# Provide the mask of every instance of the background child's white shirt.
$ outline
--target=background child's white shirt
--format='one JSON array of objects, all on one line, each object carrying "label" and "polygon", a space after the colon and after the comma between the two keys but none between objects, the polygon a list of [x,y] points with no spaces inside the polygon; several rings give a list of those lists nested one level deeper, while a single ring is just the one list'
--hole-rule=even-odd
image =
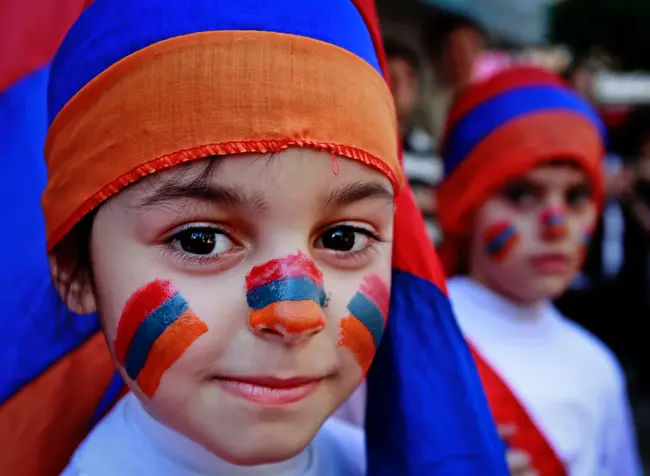
[{"label": "background child's white shirt", "polygon": [[625,379],[616,358],[597,338],[563,316],[548,302],[533,308],[520,307],[466,277],[456,277],[448,282],[449,296],[462,332],[513,391],[564,463],[571,476],[636,476],[642,474],[625,386]]},{"label": "background child's white shirt", "polygon": [[365,472],[365,444],[362,430],[342,421],[334,419],[328,420],[308,447],[293,459],[280,463],[254,467],[236,467],[220,459],[182,435],[156,421],[147,413],[134,395],[129,392],[97,426],[77,450],[63,476],[245,476],[362,476]]}]

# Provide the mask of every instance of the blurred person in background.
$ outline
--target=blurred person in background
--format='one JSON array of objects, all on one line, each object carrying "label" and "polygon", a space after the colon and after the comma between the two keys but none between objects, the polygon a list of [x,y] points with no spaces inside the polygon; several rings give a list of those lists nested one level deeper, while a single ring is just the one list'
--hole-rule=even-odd
[{"label": "blurred person in background", "polygon": [[487,43],[487,34],[477,21],[469,16],[446,11],[436,13],[426,30],[424,41],[426,50],[440,84],[445,86],[455,93],[466,87],[472,82],[478,61],[485,51]]},{"label": "blurred person in background", "polygon": [[588,57],[578,56],[572,62],[562,76],[568,82],[575,91],[589,101],[592,105],[596,105],[594,87],[594,81],[595,65]]},{"label": "blurred person in background", "polygon": [[430,114],[435,137],[439,139],[442,134],[446,116],[452,101],[456,94],[473,82],[480,59],[486,51],[488,38],[486,32],[478,22],[469,16],[447,11],[440,11],[435,13],[425,27],[422,41],[428,58],[433,68],[434,78],[434,88]]},{"label": "blurred person in background", "polygon": [[441,236],[437,222],[434,190],[442,175],[442,164],[436,153],[436,143],[431,135],[416,123],[416,109],[421,98],[423,82],[423,67],[418,51],[406,41],[388,38],[385,43],[391,79],[391,86],[396,108],[402,143],[404,168],[419,207],[423,214],[428,233],[434,243],[438,243]]},{"label": "blurred person in background", "polygon": [[473,349],[475,360],[495,419],[506,445],[513,474],[592,476],[606,474],[632,476],[642,475],[628,403],[625,377],[614,355],[596,337],[563,316],[549,301],[564,292],[580,269],[604,193],[602,162],[604,151],[602,122],[587,102],[571,92],[560,78],[539,69],[518,67],[500,73],[463,91],[451,110],[442,154],[446,175],[439,189],[439,217],[446,238],[440,254],[450,276],[449,293],[460,327]]}]

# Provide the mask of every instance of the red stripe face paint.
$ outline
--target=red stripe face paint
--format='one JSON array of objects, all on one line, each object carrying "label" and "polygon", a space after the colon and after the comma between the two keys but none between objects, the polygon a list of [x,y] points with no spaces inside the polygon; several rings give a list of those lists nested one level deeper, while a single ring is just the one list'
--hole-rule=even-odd
[{"label": "red stripe face paint", "polygon": [[563,209],[559,208],[551,208],[553,209],[548,209],[542,212],[540,218],[542,226],[542,235],[545,240],[554,240],[566,238],[568,235],[568,228],[566,215]]},{"label": "red stripe face paint", "polygon": [[376,274],[371,274],[366,277],[348,305],[349,314],[341,322],[341,336],[337,345],[348,348],[352,352],[362,369],[364,377],[369,369],[381,339],[387,322],[390,296],[390,290],[382,278]]},{"label": "red stripe face paint", "polygon": [[128,376],[137,383],[143,393],[149,398],[153,398],[160,384],[163,375],[199,337],[208,331],[208,326],[192,312],[187,302],[169,281],[155,280],[137,291],[127,301],[118,325],[117,334],[113,347],[115,358],[124,368]]},{"label": "red stripe face paint", "polygon": [[499,263],[504,261],[512,252],[519,241],[520,237],[513,224],[506,221],[501,221],[489,226],[486,230],[483,236],[483,241],[487,255],[493,261]]},{"label": "red stripe face paint", "polygon": [[250,308],[249,325],[254,332],[272,331],[281,335],[287,343],[295,344],[321,331],[327,325],[323,310],[327,301],[322,274],[312,260],[302,253],[298,252],[268,262],[252,269],[246,278],[247,301]]}]

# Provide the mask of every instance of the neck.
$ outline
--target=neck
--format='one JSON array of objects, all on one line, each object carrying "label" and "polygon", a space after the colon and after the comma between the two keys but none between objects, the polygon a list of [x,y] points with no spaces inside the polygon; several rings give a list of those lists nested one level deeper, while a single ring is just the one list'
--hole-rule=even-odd
[{"label": "neck", "polygon": [[507,288],[503,286],[496,280],[489,279],[489,278],[479,267],[471,266],[470,268],[469,277],[474,281],[480,284],[489,290],[501,296],[521,308],[534,308],[539,306],[547,300],[539,298],[532,299],[517,295],[516,293],[510,292]]}]

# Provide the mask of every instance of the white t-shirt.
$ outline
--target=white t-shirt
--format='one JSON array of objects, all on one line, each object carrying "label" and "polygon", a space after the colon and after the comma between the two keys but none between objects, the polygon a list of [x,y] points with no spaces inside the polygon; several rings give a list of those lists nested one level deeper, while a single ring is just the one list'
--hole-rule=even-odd
[{"label": "white t-shirt", "polygon": [[77,450],[62,476],[246,476],[362,476],[365,472],[365,453],[364,434],[360,429],[336,419],[328,420],[308,447],[297,456],[285,462],[251,467],[235,466],[222,460],[184,436],[160,423],[148,414],[134,395],[129,392],[95,428]]},{"label": "white t-shirt", "polygon": [[571,476],[637,476],[642,474],[622,370],[613,354],[597,338],[563,316],[549,302],[531,307],[521,307],[467,278],[457,277],[448,282],[450,300],[462,332],[487,362],[508,385],[561,459]]}]

